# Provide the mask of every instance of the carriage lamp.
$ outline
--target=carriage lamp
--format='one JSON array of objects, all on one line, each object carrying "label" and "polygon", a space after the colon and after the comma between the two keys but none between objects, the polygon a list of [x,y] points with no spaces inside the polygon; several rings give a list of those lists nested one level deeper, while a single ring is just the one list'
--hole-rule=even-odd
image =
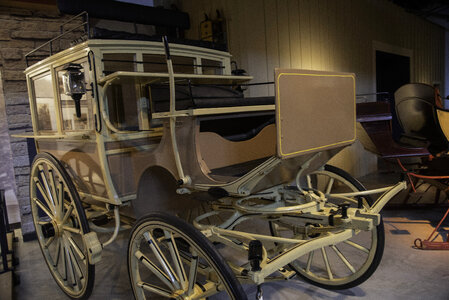
[{"label": "carriage lamp", "polygon": [[82,70],[82,66],[78,64],[71,64],[65,69],[66,71],[62,76],[64,92],[67,95],[71,96],[75,103],[76,115],[79,119],[81,116],[81,105],[80,101],[82,97],[86,92],[84,73]]}]

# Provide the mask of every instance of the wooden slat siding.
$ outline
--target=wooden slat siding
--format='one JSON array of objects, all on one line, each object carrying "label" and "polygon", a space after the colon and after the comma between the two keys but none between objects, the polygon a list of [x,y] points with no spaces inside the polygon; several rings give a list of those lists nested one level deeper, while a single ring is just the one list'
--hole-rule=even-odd
[{"label": "wooden slat siding", "polygon": [[[215,0],[211,1],[197,0],[181,1],[184,10],[190,14],[192,27],[187,33],[188,38],[197,39],[199,22],[203,21],[204,11],[215,16],[215,9],[219,8],[228,22],[229,48],[241,67],[259,78],[271,79],[274,67],[298,67],[309,69],[355,72],[357,76],[357,93],[372,92],[374,79],[372,41],[378,41],[400,47],[413,50],[411,80],[417,82],[432,83],[437,80],[443,83],[443,54],[441,50],[444,45],[444,30],[418,17],[408,14],[401,8],[387,1],[371,0],[341,0],[337,1],[321,0],[266,0],[253,2],[253,0]],[[265,46],[265,60],[256,60]],[[252,96],[261,94],[253,87],[248,94]],[[252,55],[249,50],[254,48],[258,50],[257,55]],[[274,89],[270,86],[268,93],[274,96]],[[259,29],[254,31],[255,26]]]},{"label": "wooden slat siding", "polygon": [[290,54],[291,68],[301,68],[301,45],[299,24],[298,1],[296,0],[288,0],[288,14],[289,28],[290,50]]},{"label": "wooden slat siding", "polygon": [[278,25],[278,40],[279,56],[280,68],[291,68],[290,54],[291,50],[290,41],[289,27],[288,12],[288,5],[287,1],[283,0],[277,0]]},{"label": "wooden slat siding", "polygon": [[[243,28],[241,28],[246,34],[245,46],[248,63],[249,66],[252,66],[252,75],[254,78],[253,82],[267,82],[268,78],[266,64],[267,59],[265,33],[265,20],[264,16],[265,14],[264,10],[259,8],[262,3],[258,0],[250,0],[243,3],[244,7],[243,11],[245,14],[245,24]],[[254,97],[261,96],[266,96],[268,93],[268,87],[265,85],[261,86],[249,87],[249,94]]]},{"label": "wooden slat siding", "polygon": [[[274,68],[279,67],[279,51],[277,37],[277,31],[278,25],[277,3],[276,1],[264,0],[265,22],[265,29],[266,51],[267,59],[266,63],[267,73],[267,79],[274,82]],[[269,95],[274,95],[274,85],[269,85],[268,89]]]},{"label": "wooden slat siding", "polygon": [[311,25],[310,21],[311,17],[310,8],[310,0],[301,0],[299,3],[299,12],[301,44],[301,49],[302,69],[312,69],[312,61],[311,38]]}]

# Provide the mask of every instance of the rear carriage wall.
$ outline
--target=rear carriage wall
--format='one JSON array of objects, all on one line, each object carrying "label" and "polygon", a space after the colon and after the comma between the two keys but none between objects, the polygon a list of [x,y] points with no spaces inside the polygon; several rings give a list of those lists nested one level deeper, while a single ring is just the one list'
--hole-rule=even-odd
[{"label": "rear carriage wall", "polygon": [[[204,12],[215,18],[217,8],[226,20],[227,37],[230,52],[239,65],[255,78],[254,82],[273,81],[274,67],[348,72],[356,74],[357,94],[376,92],[375,61],[375,49],[411,56],[411,81],[431,84],[435,82],[444,83],[444,30],[430,22],[406,12],[401,8],[386,0],[341,0],[337,1],[315,0],[267,0],[263,1],[249,0],[182,0],[182,10],[190,14],[191,28],[186,34],[187,38],[197,39],[199,25],[204,19]],[[375,170],[378,164],[375,156],[364,151],[360,144],[356,143],[336,158],[339,165],[354,175],[359,176]],[[249,90],[250,96],[274,95],[274,87],[254,87]]]},{"label": "rear carriage wall", "polygon": [[[0,106],[5,105],[6,109],[6,123],[1,122],[0,126],[11,134],[17,134],[32,130],[30,111],[25,76],[23,72],[26,67],[25,54],[58,34],[60,24],[72,16],[63,16],[53,8],[39,7],[38,10],[6,7],[0,5],[0,70],[2,77],[3,88],[0,93],[3,93],[4,103],[0,103]],[[33,145],[33,142],[29,143],[23,138],[11,138],[10,140],[2,137],[0,144],[2,149],[12,149],[12,171],[9,167],[8,173],[15,174],[16,184],[15,188],[20,208],[22,228],[25,238],[34,232],[30,213],[29,198],[29,170],[30,161],[28,145]],[[74,37],[68,36],[59,43],[55,44],[53,50],[58,51],[59,47],[66,48]],[[7,155],[2,152],[0,163],[3,165],[8,163]],[[38,53],[48,55],[48,49],[44,49]]]}]

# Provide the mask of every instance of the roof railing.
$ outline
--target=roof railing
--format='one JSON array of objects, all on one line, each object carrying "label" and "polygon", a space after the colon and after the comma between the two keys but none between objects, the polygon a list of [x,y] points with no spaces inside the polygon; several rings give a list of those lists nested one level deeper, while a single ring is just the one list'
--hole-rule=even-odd
[{"label": "roof railing", "polygon": [[[30,60],[36,60],[37,58],[41,59],[53,55],[53,46],[55,42],[59,40],[64,36],[82,27],[85,29],[78,39],[82,39],[85,35],[88,40],[90,37],[90,33],[89,18],[88,13],[85,11],[71,18],[65,22],[60,25],[60,34],[54,38],[46,42],[29,52],[25,55],[26,65],[28,68]],[[64,31],[64,26],[70,24],[82,16],[83,21],[82,23],[68,30]],[[35,55],[36,52],[42,49],[47,46],[49,46],[49,55]]]}]

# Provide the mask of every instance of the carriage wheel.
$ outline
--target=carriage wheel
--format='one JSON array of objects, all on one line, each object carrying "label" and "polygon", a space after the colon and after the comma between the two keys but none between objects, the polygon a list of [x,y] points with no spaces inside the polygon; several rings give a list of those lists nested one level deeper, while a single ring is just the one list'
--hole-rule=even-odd
[{"label": "carriage wheel", "polygon": [[40,247],[51,274],[61,289],[72,299],[84,299],[89,297],[92,291],[94,282],[94,265],[89,263],[86,244],[83,239],[83,235],[89,232],[88,222],[78,194],[69,176],[59,161],[49,154],[41,153],[36,156],[32,165],[30,177],[30,198],[32,215]]},{"label": "carriage wheel", "polygon": [[[371,276],[378,266],[383,255],[385,234],[382,220],[381,223],[370,231],[358,231],[355,236],[348,240],[343,242],[318,249],[307,254],[288,264],[296,273],[306,281],[320,287],[328,289],[346,289],[359,285]],[[332,193],[339,193],[365,190],[362,184],[346,172],[338,168],[326,164],[324,170],[320,170],[308,175],[306,184],[308,188],[315,188],[327,194]],[[290,237],[295,236],[292,231],[293,226],[271,222],[270,227],[272,234],[278,236]],[[371,198],[365,197],[364,205],[372,205],[373,202]],[[339,204],[338,200],[330,199],[328,205],[335,206]],[[320,234],[299,237],[307,239],[315,237]],[[357,208],[356,201],[350,205]]]},{"label": "carriage wheel", "polygon": [[163,299],[167,298],[186,299],[204,299],[218,293],[228,299],[247,299],[241,286],[227,264],[205,236],[191,225],[177,217],[163,213],[151,213],[141,218],[135,225],[132,231],[128,249],[128,271],[135,299]]}]

